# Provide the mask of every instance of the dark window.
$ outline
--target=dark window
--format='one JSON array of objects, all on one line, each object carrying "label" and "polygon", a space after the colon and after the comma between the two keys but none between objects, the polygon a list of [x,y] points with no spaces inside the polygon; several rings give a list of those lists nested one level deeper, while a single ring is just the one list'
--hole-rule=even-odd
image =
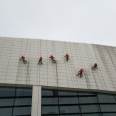
[{"label": "dark window", "polygon": [[82,114],[82,116],[102,116],[102,113],[89,113],[87,114]]},{"label": "dark window", "polygon": [[31,107],[17,107],[15,108],[14,109],[13,116],[28,115],[32,114],[31,113]]},{"label": "dark window", "polygon": [[112,95],[103,94],[99,94],[98,96],[100,104],[101,103],[116,103],[115,97]]},{"label": "dark window", "polygon": [[73,114],[67,115],[69,114],[66,114],[62,115],[59,116],[82,116],[79,114]]},{"label": "dark window", "polygon": [[77,94],[80,96],[96,96],[96,94],[94,93],[80,92]]},{"label": "dark window", "polygon": [[95,97],[79,97],[79,103],[82,104],[97,103],[97,98]]},{"label": "dark window", "polygon": [[88,105],[90,106],[86,105],[81,105],[81,112],[84,113],[99,112],[99,106],[97,105]]},{"label": "dark window", "polygon": [[13,116],[12,113],[12,108],[0,108],[0,116]]},{"label": "dark window", "polygon": [[63,114],[68,113],[66,114],[75,113],[79,113],[79,107],[77,106],[61,106],[60,109],[60,113]]},{"label": "dark window", "polygon": [[95,92],[91,92],[71,91],[59,90],[45,89],[46,88],[42,89],[42,116],[116,116],[116,96],[115,94],[111,94]]},{"label": "dark window", "polygon": [[59,104],[63,104],[61,105],[65,104],[63,105],[68,104],[78,104],[78,98],[76,97],[59,97]]},{"label": "dark window", "polygon": [[103,116],[116,116],[116,113],[103,113]]},{"label": "dark window", "polygon": [[30,116],[31,114],[32,94],[32,90],[31,88],[27,88],[13,87],[0,87],[0,116]]},{"label": "dark window", "polygon": [[6,88],[0,87],[0,97],[14,97],[15,95],[15,88]]},{"label": "dark window", "polygon": [[102,113],[103,112],[116,112],[116,104],[111,104],[113,105],[109,104],[103,104],[105,105],[100,105]]},{"label": "dark window", "polygon": [[55,91],[54,90],[50,91],[52,90],[43,90],[42,92],[42,96],[52,96],[52,98],[55,94]]},{"label": "dark window", "polygon": [[71,92],[63,91],[59,91],[59,96],[77,96],[77,92]]},{"label": "dark window", "polygon": [[26,97],[24,96],[32,97],[32,90],[30,89],[18,88],[17,89],[16,96],[22,97],[20,96]]},{"label": "dark window", "polygon": [[42,109],[42,114],[58,114],[59,110],[58,112],[58,106],[43,106]]},{"label": "dark window", "polygon": [[7,98],[5,99],[0,99],[0,107],[4,106],[8,107],[9,106],[13,106],[13,103],[14,99],[13,98],[9,99]]},{"label": "dark window", "polygon": [[15,101],[15,106],[22,105],[30,105],[31,107],[31,98],[16,98]]},{"label": "dark window", "polygon": [[56,104],[57,106],[58,102],[58,98],[43,98],[42,101],[43,105],[55,105]]}]

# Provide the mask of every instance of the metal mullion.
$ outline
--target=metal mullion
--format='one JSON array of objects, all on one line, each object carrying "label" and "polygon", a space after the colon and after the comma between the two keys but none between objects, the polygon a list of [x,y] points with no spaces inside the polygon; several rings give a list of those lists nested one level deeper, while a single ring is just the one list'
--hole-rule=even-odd
[{"label": "metal mullion", "polygon": [[79,105],[116,105],[116,103],[79,103]]},{"label": "metal mullion", "polygon": [[[23,107],[31,107],[31,105],[16,105],[15,107],[20,107],[18,108]],[[3,108],[12,108],[15,106],[11,105],[13,106],[0,106],[1,110]]]},{"label": "metal mullion", "polygon": [[15,103],[16,95],[16,90],[17,88],[15,86],[15,90],[13,102],[12,112],[12,116],[13,116],[14,112]]},{"label": "metal mullion", "polygon": [[[17,96],[14,98],[33,98],[30,96]],[[13,96],[11,97],[0,97],[0,99],[11,99],[15,97]]]},{"label": "metal mullion", "polygon": [[96,97],[96,95],[78,95],[78,97]]},{"label": "metal mullion", "polygon": [[103,116],[101,109],[101,108],[98,97],[98,93],[96,93],[97,97],[96,95],[98,106],[99,106],[100,116]]},{"label": "metal mullion", "polygon": [[[79,104],[59,104],[59,106],[77,106]],[[42,104],[42,106],[57,106],[57,104]]]},{"label": "metal mullion", "polygon": [[78,101],[78,105],[80,112],[80,116],[82,116],[82,113],[79,100],[79,96],[77,94]]},{"label": "metal mullion", "polygon": [[23,115],[15,115],[18,116],[32,116],[29,114],[25,114]]},{"label": "metal mullion", "polygon": [[58,114],[57,114],[42,114],[42,116],[53,116],[51,115],[55,116],[53,115],[58,116]]}]

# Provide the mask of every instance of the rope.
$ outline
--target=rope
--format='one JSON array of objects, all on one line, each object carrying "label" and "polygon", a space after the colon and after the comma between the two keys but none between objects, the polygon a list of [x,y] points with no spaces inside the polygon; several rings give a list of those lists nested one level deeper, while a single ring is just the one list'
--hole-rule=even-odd
[{"label": "rope", "polygon": [[[58,83],[59,85],[58,80],[58,73],[57,66],[57,62],[56,65],[56,79],[57,83],[56,81],[57,85],[57,92],[58,90]],[[58,111],[60,115],[60,111],[59,102],[59,94],[58,97]]]},{"label": "rope", "polygon": [[29,67],[30,69],[30,65],[29,60],[26,65],[27,65],[26,68],[26,73],[27,71],[26,78],[26,85],[27,85],[29,81],[30,83],[30,75],[29,71],[30,73]]},{"label": "rope", "polygon": [[[87,88],[90,89],[90,82],[87,74],[84,74],[85,79],[87,84]],[[82,78],[83,78],[83,77],[82,76]]]}]

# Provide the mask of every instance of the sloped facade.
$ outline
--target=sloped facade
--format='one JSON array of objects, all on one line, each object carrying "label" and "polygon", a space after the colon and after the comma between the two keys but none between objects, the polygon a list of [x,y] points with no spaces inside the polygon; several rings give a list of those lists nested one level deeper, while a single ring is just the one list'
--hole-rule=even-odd
[{"label": "sloped facade", "polygon": [[[52,88],[68,90],[85,91],[95,92],[95,91],[99,92],[103,92],[115,94],[116,92],[116,47],[105,46],[88,44],[78,43],[74,43],[54,41],[44,40],[29,39],[9,38],[5,38],[1,37],[0,40],[0,82],[1,86],[27,87],[31,87],[32,89],[32,107],[31,112],[32,116],[40,116],[41,114],[41,94],[42,88]],[[82,78],[78,76],[76,76],[78,72],[82,67],[84,70],[84,74]],[[51,58],[50,60],[49,56],[52,55],[55,57],[56,63],[52,63]],[[23,55],[27,61],[27,64],[23,63],[20,59]],[[38,62],[40,57],[44,58],[43,59],[43,64],[39,66]],[[98,66],[96,70],[92,70],[91,68],[95,62]],[[67,62],[64,56],[66,55],[64,54],[69,54],[70,58]]]}]

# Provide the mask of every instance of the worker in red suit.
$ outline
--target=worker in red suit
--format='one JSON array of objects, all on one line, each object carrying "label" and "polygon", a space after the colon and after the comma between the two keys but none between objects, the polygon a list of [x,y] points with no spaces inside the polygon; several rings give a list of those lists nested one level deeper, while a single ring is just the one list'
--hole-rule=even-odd
[{"label": "worker in red suit", "polygon": [[24,64],[27,64],[27,60],[26,60],[25,56],[21,56],[20,59]]},{"label": "worker in red suit", "polygon": [[97,63],[93,63],[95,64],[92,66],[92,70],[94,70],[98,69],[98,67]]},{"label": "worker in red suit", "polygon": [[51,59],[52,63],[56,63],[55,57],[52,55],[49,57]]},{"label": "worker in red suit", "polygon": [[67,62],[70,60],[68,59],[70,59],[68,54],[67,54],[64,56]]},{"label": "worker in red suit", "polygon": [[38,64],[42,65],[40,64],[43,64],[42,60],[44,59],[41,57],[40,56],[38,63]]},{"label": "worker in red suit", "polygon": [[77,76],[82,77],[83,77],[84,73],[84,69],[82,67],[78,72]]}]

